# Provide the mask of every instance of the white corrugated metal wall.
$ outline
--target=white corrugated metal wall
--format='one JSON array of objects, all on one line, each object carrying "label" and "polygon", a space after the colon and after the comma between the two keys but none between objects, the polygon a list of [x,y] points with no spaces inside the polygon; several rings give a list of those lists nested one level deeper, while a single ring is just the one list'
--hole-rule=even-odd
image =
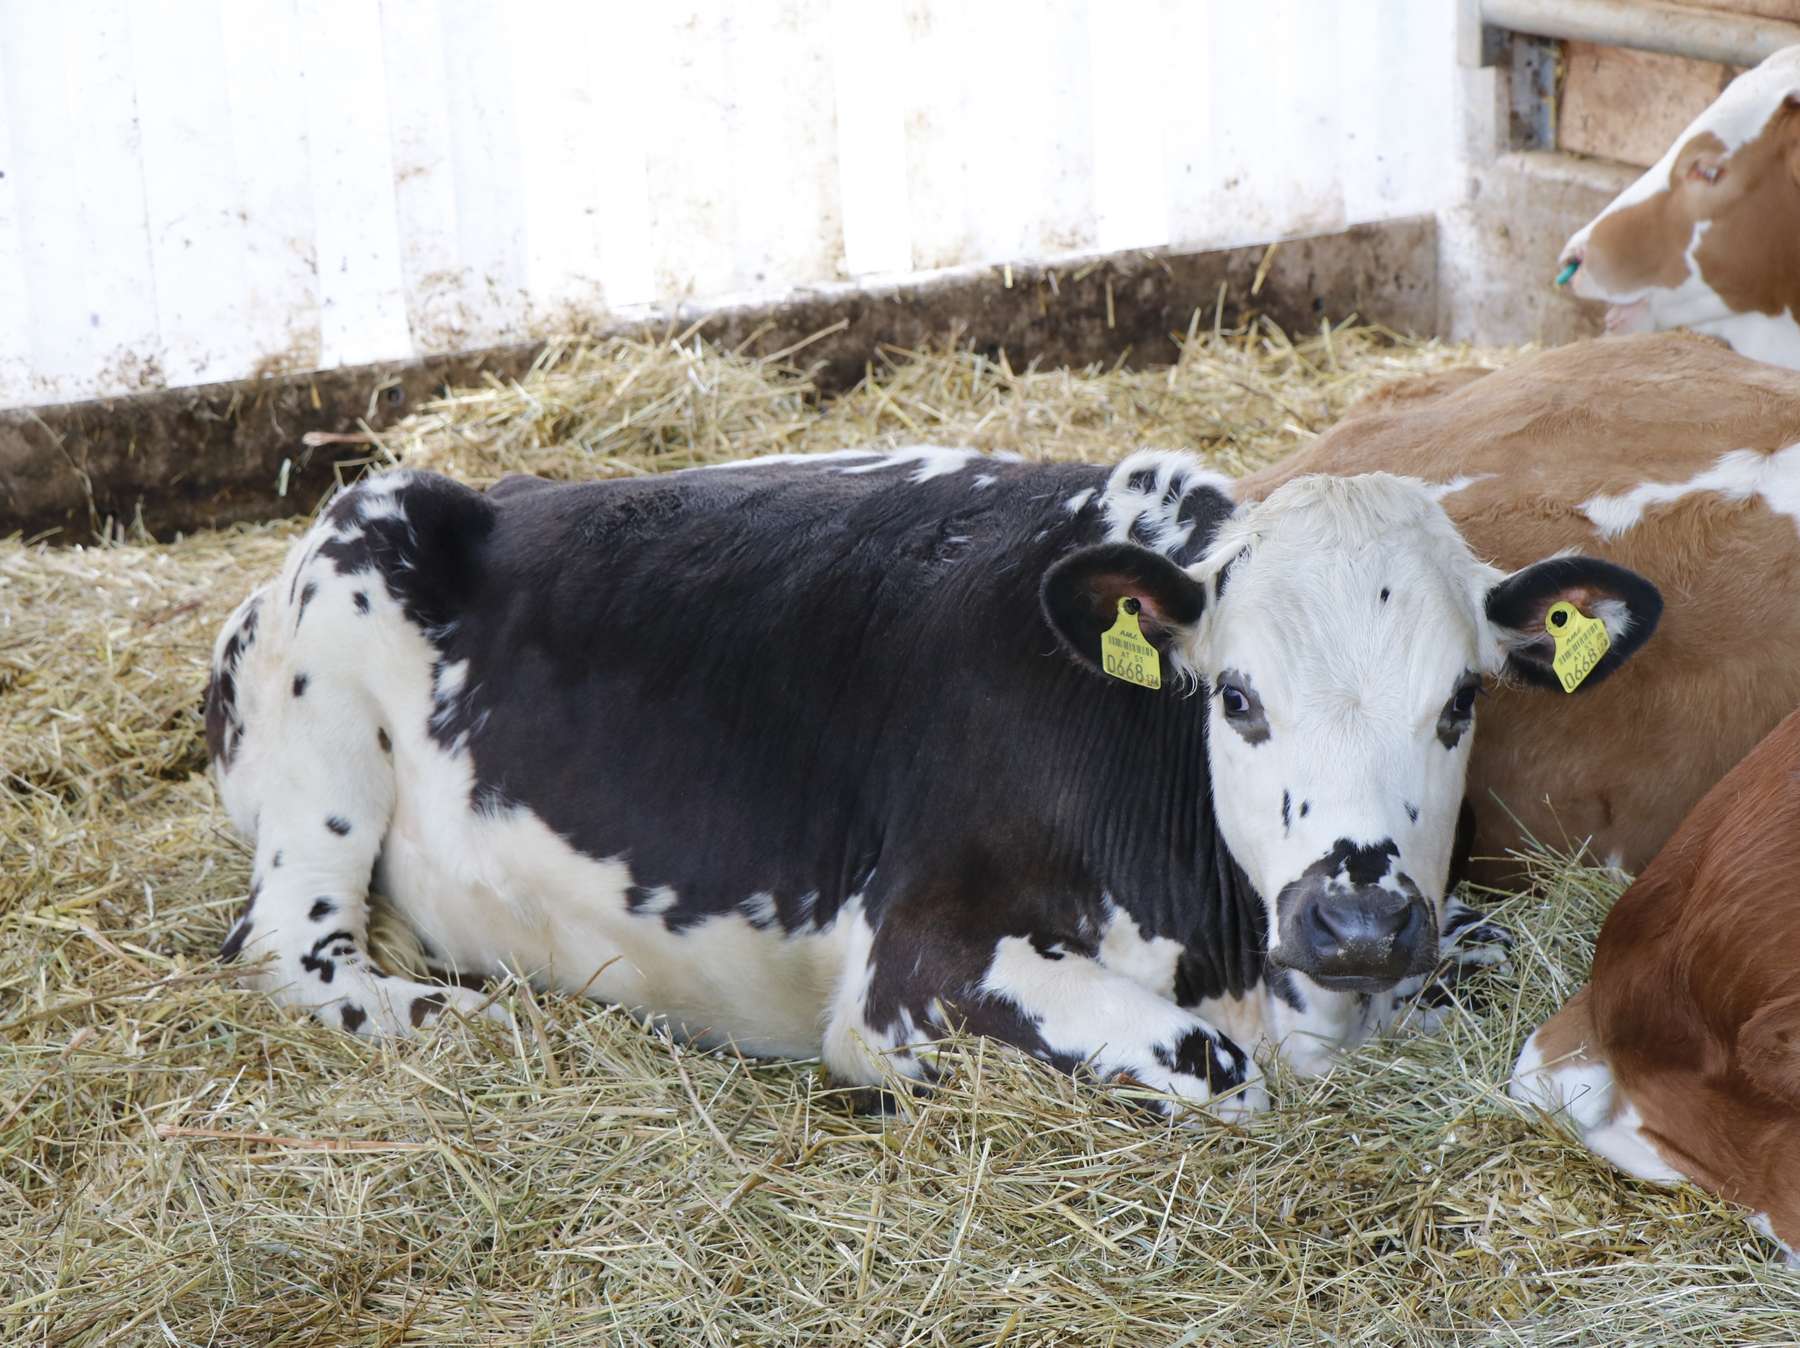
[{"label": "white corrugated metal wall", "polygon": [[488,345],[551,331],[573,314],[748,295],[968,263],[1166,244],[1224,247],[1434,209],[1454,189],[1454,6],[1441,0],[653,0],[0,0],[0,406],[41,403]]}]

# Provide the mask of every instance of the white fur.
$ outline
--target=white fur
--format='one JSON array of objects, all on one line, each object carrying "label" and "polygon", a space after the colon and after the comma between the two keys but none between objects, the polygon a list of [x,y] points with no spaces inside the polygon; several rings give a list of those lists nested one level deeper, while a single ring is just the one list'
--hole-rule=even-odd
[{"label": "white fur", "polygon": [[[1209,488],[1230,499],[1232,483],[1226,476],[1204,467],[1191,453],[1144,449],[1128,455],[1113,469],[1099,499],[1106,520],[1108,541],[1125,541],[1132,538],[1134,524],[1147,546],[1167,554],[1176,551],[1190,541],[1193,525],[1180,522],[1179,514],[1188,493]],[[1151,474],[1152,484],[1146,491],[1132,488],[1131,480],[1142,473]],[[1184,490],[1172,500],[1166,499],[1173,479],[1183,478]]]},{"label": "white fur", "polygon": [[1599,494],[1582,503],[1580,509],[1594,524],[1602,538],[1612,540],[1638,526],[1652,507],[1670,504],[1697,493],[1711,492],[1736,502],[1758,497],[1769,510],[1788,517],[1800,531],[1800,443],[1769,453],[1744,448],[1723,453],[1714,465],[1681,482],[1645,482],[1620,494]]},{"label": "white fur", "polygon": [[[1058,959],[1045,958],[1024,938],[1006,937],[999,941],[981,987],[986,994],[1012,1004],[1036,1023],[1038,1035],[1051,1050],[1086,1061],[1101,1075],[1127,1074],[1151,1087],[1203,1105],[1213,1099],[1205,1080],[1173,1069],[1158,1059],[1156,1048],[1171,1050],[1196,1029],[1216,1038],[1218,1031],[1200,1017],[1096,961],[1071,955]],[[1259,1071],[1251,1059],[1244,1089],[1227,1099],[1212,1102],[1217,1113],[1232,1118],[1268,1107]],[[1219,1071],[1228,1072],[1234,1067],[1228,1055],[1214,1049],[1214,1061]]]},{"label": "white fur", "polygon": [[1610,1067],[1581,1051],[1558,1061],[1547,1061],[1535,1033],[1522,1049],[1508,1087],[1509,1095],[1518,1103],[1536,1108],[1567,1126],[1593,1152],[1633,1177],[1661,1184],[1678,1184],[1686,1178],[1666,1161],[1643,1132],[1643,1119],[1635,1104],[1617,1093]]},{"label": "white fur", "polygon": [[936,477],[960,471],[981,455],[975,450],[921,446],[893,451],[874,463],[841,469],[844,474],[862,474],[909,466],[914,469],[909,478],[913,483],[922,483]]},{"label": "white fur", "polygon": [[[685,471],[756,468],[771,465],[817,465],[847,474],[857,475],[910,467],[909,481],[917,485],[962,470],[977,462],[1022,462],[1022,456],[1014,452],[999,451],[988,453],[972,449],[929,445],[901,446],[890,451],[858,450],[763,455],[752,458],[699,466]],[[980,474],[973,480],[976,487],[990,486],[996,479],[993,474]],[[844,467],[848,460],[873,460]]]},{"label": "white fur", "polygon": [[1167,937],[1146,935],[1132,916],[1115,905],[1109,895],[1101,900],[1105,916],[1097,956],[1102,965],[1162,997],[1173,997],[1178,962],[1184,949],[1181,943]]},{"label": "white fur", "polygon": [[1495,476],[1491,473],[1481,473],[1470,475],[1459,475],[1445,483],[1428,485],[1427,492],[1431,499],[1441,502],[1447,497]]},{"label": "white fur", "polygon": [[[1274,897],[1342,837],[1363,845],[1392,840],[1400,850],[1390,869],[1407,874],[1434,909],[1442,900],[1472,735],[1449,750],[1436,738],[1439,714],[1466,670],[1496,670],[1503,661],[1499,635],[1485,617],[1483,598],[1501,574],[1476,560],[1426,486],[1414,480],[1372,474],[1364,478],[1298,478],[1226,523],[1196,573],[1206,579],[1230,562],[1230,582],[1198,626],[1184,659],[1197,670],[1239,672],[1250,677],[1269,721],[1269,739],[1249,744],[1224,717],[1221,700],[1213,695],[1208,750],[1213,781],[1231,786],[1214,794],[1220,825],[1234,855],[1268,905],[1274,930]],[[1285,792],[1292,808],[1284,825],[1280,806]]]}]

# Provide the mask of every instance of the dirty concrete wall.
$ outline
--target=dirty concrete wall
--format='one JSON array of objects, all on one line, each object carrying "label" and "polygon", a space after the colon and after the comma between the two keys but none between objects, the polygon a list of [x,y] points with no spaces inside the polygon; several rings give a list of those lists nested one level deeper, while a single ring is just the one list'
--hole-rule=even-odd
[{"label": "dirty concrete wall", "polygon": [[[1062,264],[958,268],[893,284],[828,286],[781,302],[677,312],[621,331],[653,339],[688,330],[727,349],[765,355],[802,348],[813,389],[828,396],[852,386],[883,348],[922,348],[954,331],[971,346],[1024,366],[1167,363],[1190,324],[1220,322],[1235,329],[1261,316],[1294,333],[1357,315],[1401,331],[1429,329],[1437,308],[1435,222],[1420,217],[1358,226],[1334,234],[1223,251],[1134,250]],[[366,456],[360,428],[385,428],[449,385],[518,376],[538,356],[538,344],[516,343],[461,354],[201,386],[31,409],[0,409],[0,530],[74,544],[143,528],[157,536],[310,510],[335,483],[339,462]],[[301,448],[317,432],[327,433],[327,443]]]},{"label": "dirty concrete wall", "polygon": [[1558,344],[1603,332],[1602,307],[1579,302],[1552,284],[1565,240],[1641,172],[1616,161],[1573,154],[1552,147],[1520,149],[1522,108],[1516,104],[1509,61],[1515,52],[1482,25],[1479,0],[1455,0],[1458,17],[1455,69],[1458,114],[1455,187],[1438,216],[1438,333],[1447,338],[1491,344]]},{"label": "dirty concrete wall", "polygon": [[1566,240],[1641,173],[1634,166],[1552,152],[1505,153],[1467,174],[1467,196],[1439,214],[1439,334],[1450,339],[1488,344],[1538,343],[1551,346],[1602,334],[1604,306],[1578,301],[1553,285],[1557,259]]},{"label": "dirty concrete wall", "polygon": [[633,5],[553,0],[24,0],[0,4],[0,407],[47,404],[298,371],[411,359],[520,341],[602,314],[625,319],[659,306],[779,297],[816,284],[895,280],[929,268],[1145,247],[1226,248],[1432,211],[1451,184],[1454,9],[1440,0],[1266,0],[1242,5],[1095,0],[979,5],[956,0],[685,0]]}]

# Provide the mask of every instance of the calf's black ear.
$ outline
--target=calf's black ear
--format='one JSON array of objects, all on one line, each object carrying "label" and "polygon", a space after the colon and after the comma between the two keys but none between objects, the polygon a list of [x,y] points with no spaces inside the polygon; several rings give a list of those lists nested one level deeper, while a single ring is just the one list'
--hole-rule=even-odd
[{"label": "calf's black ear", "polygon": [[1132,543],[1106,543],[1080,549],[1061,559],[1047,570],[1041,588],[1041,607],[1050,626],[1068,650],[1088,666],[1101,670],[1101,635],[1116,622],[1120,599],[1137,599],[1140,631],[1161,652],[1200,620],[1206,603],[1206,587],[1162,554]]},{"label": "calf's black ear", "polygon": [[1583,618],[1597,619],[1606,626],[1607,651],[1571,691],[1583,691],[1603,681],[1642,648],[1658,624],[1664,603],[1656,586],[1635,572],[1603,560],[1578,556],[1549,558],[1513,573],[1488,591],[1484,608],[1505,655],[1505,670],[1527,684],[1561,691],[1563,685],[1555,671],[1556,639],[1548,624],[1552,609],[1561,602],[1571,604]]}]

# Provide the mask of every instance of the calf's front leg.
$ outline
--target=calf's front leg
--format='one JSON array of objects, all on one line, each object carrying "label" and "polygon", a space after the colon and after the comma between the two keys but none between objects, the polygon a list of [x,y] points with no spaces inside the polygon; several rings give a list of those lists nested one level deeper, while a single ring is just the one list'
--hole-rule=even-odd
[{"label": "calf's front leg", "polygon": [[923,1078],[927,1073],[916,1047],[958,1022],[968,1030],[1002,1040],[1066,1071],[1084,1067],[1104,1078],[1131,1080],[1224,1118],[1241,1118],[1268,1108],[1260,1071],[1248,1053],[1204,1018],[1101,964],[1096,958],[1046,938],[1011,934],[945,943],[941,935],[923,938],[902,921],[875,931],[860,913],[854,916],[840,983],[828,1016],[823,1057],[835,1076],[855,1085],[880,1083],[884,1063],[904,1076]]}]

